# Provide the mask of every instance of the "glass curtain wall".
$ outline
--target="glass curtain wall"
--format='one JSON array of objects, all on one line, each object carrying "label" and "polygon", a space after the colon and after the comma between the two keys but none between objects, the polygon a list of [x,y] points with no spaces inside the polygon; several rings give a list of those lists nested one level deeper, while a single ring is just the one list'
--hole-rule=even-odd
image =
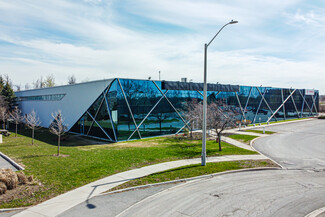
[{"label": "glass curtain wall", "polygon": [[[193,99],[200,103],[203,101],[203,92],[191,90],[172,90],[162,89],[162,83],[159,81],[127,79],[115,79],[100,95],[78,121],[74,125],[69,131],[83,135],[103,139],[113,142],[129,140],[155,136],[180,133],[188,124],[190,120],[185,119],[184,111],[186,111],[187,106]],[[237,120],[249,120],[253,125],[262,122],[284,120],[284,119],[308,117],[317,113],[318,109],[318,91],[313,95],[306,95],[304,89],[288,89],[265,87],[261,87],[241,86],[239,92],[220,92],[208,91],[208,103],[218,101],[232,107],[238,113]]]}]

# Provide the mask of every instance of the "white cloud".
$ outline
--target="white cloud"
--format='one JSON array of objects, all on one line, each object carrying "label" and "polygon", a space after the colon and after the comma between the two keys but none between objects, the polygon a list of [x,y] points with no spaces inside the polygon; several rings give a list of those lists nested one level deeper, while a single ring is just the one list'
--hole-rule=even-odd
[{"label": "white cloud", "polygon": [[[65,84],[68,76],[74,74],[79,81],[116,77],[149,78],[158,79],[158,71],[162,71],[162,78],[168,80],[178,80],[184,76],[199,82],[203,80],[203,43],[208,41],[223,24],[233,18],[239,20],[239,24],[225,29],[209,48],[209,81],[234,84],[276,86],[307,88],[322,88],[324,81],[322,77],[324,49],[319,49],[323,30],[312,30],[314,37],[309,37],[293,25],[297,23],[318,23],[322,17],[319,12],[295,12],[292,20],[280,21],[289,14],[286,10],[296,6],[298,1],[293,0],[287,1],[223,1],[217,3],[213,0],[200,2],[180,0],[153,1],[143,0],[121,2],[117,1],[86,1],[77,3],[61,0],[50,2],[36,2],[27,0],[20,3],[0,3],[0,12],[6,20],[0,20],[1,31],[0,40],[10,45],[0,45],[3,52],[0,56],[0,70],[4,73],[8,73],[15,83],[30,83],[42,75],[54,74],[58,84]],[[163,28],[160,32],[128,27],[128,22],[142,22],[142,18],[149,20],[148,29],[151,22],[163,22],[186,28],[190,31],[177,30],[166,33]],[[297,33],[292,36],[287,36],[276,29],[286,27],[294,28]],[[116,4],[131,13],[143,17],[138,20],[129,20],[134,18],[116,9]]]}]

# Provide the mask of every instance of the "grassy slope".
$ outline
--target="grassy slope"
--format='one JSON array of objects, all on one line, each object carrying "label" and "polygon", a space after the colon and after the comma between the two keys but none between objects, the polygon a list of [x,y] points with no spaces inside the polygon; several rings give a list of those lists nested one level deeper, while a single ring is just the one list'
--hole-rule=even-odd
[{"label": "grassy slope", "polygon": [[254,140],[252,139],[259,137],[257,136],[246,135],[238,134],[232,134],[234,135],[229,135],[228,137],[239,141],[241,142],[249,145],[251,140]]},{"label": "grassy slope", "polygon": [[[87,145],[87,143],[78,141],[75,143],[73,137],[67,141],[62,141],[61,153],[70,156],[66,157],[59,157],[53,156],[57,152],[56,137],[50,134],[46,131],[40,131],[35,132],[36,145],[31,145],[31,138],[26,136],[20,135],[16,138],[12,136],[4,138],[4,143],[0,145],[0,151],[6,154],[25,166],[25,174],[32,175],[44,184],[44,189],[40,192],[36,193],[34,198],[27,198],[9,203],[0,205],[0,208],[9,207],[25,206],[35,204],[52,197],[101,178],[120,172],[147,165],[162,162],[181,159],[200,157],[201,153],[201,140],[190,141],[176,137],[167,137],[153,138],[123,143],[100,145]],[[207,141],[207,155],[212,156],[238,154],[256,154],[256,152],[246,150],[230,145],[226,143],[222,143],[223,148],[221,152],[218,151],[218,145],[213,141]],[[22,133],[30,134],[29,130]]]}]

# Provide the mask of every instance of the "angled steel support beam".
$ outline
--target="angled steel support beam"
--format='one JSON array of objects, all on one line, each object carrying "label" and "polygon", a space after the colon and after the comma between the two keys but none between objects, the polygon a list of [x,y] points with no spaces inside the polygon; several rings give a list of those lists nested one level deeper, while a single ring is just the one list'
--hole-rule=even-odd
[{"label": "angled steel support beam", "polygon": [[242,108],[241,103],[238,96],[237,92],[235,92],[235,93],[237,100],[238,103],[241,111],[242,113],[243,118],[244,117],[245,120],[246,118],[244,112]]},{"label": "angled steel support beam", "polygon": [[313,96],[312,95],[313,105],[316,113],[318,113],[316,106],[315,97]]},{"label": "angled steel support beam", "polygon": [[[293,92],[292,94],[291,89],[288,89],[293,103],[295,109],[297,114],[298,119],[299,117],[299,113],[296,105],[293,97]],[[296,88],[294,91],[295,93]]]},{"label": "angled steel support beam", "polygon": [[152,81],[157,88],[165,98],[175,111],[182,120],[184,123],[185,124],[189,127],[184,119],[176,109],[174,106],[167,97],[166,95],[164,95],[164,94],[157,84],[153,81]]},{"label": "angled steel support beam", "polygon": [[87,113],[99,127],[110,140],[110,141],[114,142],[113,141],[109,135],[107,133],[101,126],[94,118],[87,110]]},{"label": "angled steel support beam", "polygon": [[176,135],[180,133],[187,125],[188,127],[188,123],[189,124],[191,120],[187,122],[180,130],[176,132]]},{"label": "angled steel support beam", "polygon": [[303,100],[307,106],[311,114],[313,115],[312,109],[307,102],[305,98],[306,96],[307,95],[303,96],[303,95],[299,89],[298,90],[299,94],[300,94],[303,99]]},{"label": "angled steel support beam", "polygon": [[[258,107],[254,116],[253,122],[252,123],[254,124],[256,120],[256,118],[260,108],[263,101],[264,96],[266,93],[266,88],[263,93],[263,96],[262,96]],[[259,88],[257,87],[256,87],[257,89]]]},{"label": "angled steel support beam", "polygon": [[105,102],[107,107],[110,120],[112,127],[115,140],[117,142],[118,139],[117,138],[115,127],[115,126],[112,119],[112,114],[108,104],[108,102],[106,94],[105,95]]},{"label": "angled steel support beam", "polygon": [[277,109],[274,113],[267,121],[268,123],[276,113],[280,110],[283,105],[284,107],[284,105],[288,100],[291,96],[292,98],[292,94],[296,91],[296,89],[291,93],[290,94],[284,101]]},{"label": "angled steel support beam", "polygon": [[[302,118],[303,117],[303,113],[304,109],[305,99],[306,95],[302,96],[301,96],[303,100],[301,109],[301,113],[300,117]],[[299,89],[298,92],[300,93]]]},{"label": "angled steel support beam", "polygon": [[136,121],[135,120],[131,109],[126,96],[123,88],[121,84],[119,79],[117,79],[120,87],[122,91],[122,93],[126,102],[128,109],[130,113],[135,126],[137,130],[138,134],[141,140],[141,138],[142,138],[140,133],[137,127]]},{"label": "angled steel support beam", "polygon": [[[283,113],[285,121],[286,119],[285,108],[285,104],[284,103],[282,109],[283,107]],[[281,88],[281,94],[282,102],[284,102],[283,88],[282,90]]]},{"label": "angled steel support beam", "polygon": [[264,96],[258,88],[257,89],[258,91],[262,97],[263,100],[267,106],[269,110],[277,122],[277,119],[274,115],[274,113],[270,107]]},{"label": "angled steel support beam", "polygon": [[129,136],[128,141],[140,127],[143,123],[148,117],[157,106],[167,93],[169,90],[166,90],[166,91],[151,109],[141,122],[139,124],[132,134]]},{"label": "angled steel support beam", "polygon": [[[102,105],[104,101],[105,93],[106,93],[108,89],[106,90],[105,90],[101,93],[104,94],[103,97],[103,99],[102,99],[97,111],[94,117],[95,120],[97,116]],[[86,135],[88,136],[89,133],[92,127],[93,127],[94,122],[94,120],[91,124],[89,129],[88,130]],[[87,112],[89,109],[88,107]]]},{"label": "angled steel support beam", "polygon": [[251,94],[253,87],[251,87],[249,93],[245,106],[245,111],[247,108],[248,104]]},{"label": "angled steel support beam", "polygon": [[[251,87],[249,93],[248,97],[246,101],[244,109],[244,114],[247,109],[248,104],[251,94],[253,87]],[[243,117],[243,115],[241,118],[242,121]]]},{"label": "angled steel support beam", "polygon": [[114,81],[115,80],[113,80],[108,87],[106,92],[104,96],[105,96],[105,100],[108,111],[109,116],[113,131],[114,137],[116,142],[118,142],[118,140],[115,127],[112,117],[112,113],[110,108],[109,105],[107,97],[107,95]]}]

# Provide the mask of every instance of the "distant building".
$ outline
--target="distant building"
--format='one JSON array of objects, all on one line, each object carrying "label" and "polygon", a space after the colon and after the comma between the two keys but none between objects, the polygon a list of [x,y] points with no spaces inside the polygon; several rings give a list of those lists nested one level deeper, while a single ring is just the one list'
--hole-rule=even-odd
[{"label": "distant building", "polygon": [[[189,120],[185,120],[182,114],[188,101],[195,99],[202,101],[203,84],[197,83],[126,79],[113,78],[115,79],[102,80],[76,84],[16,92],[18,103],[24,115],[34,110],[41,119],[43,127],[48,127],[52,121],[51,113],[60,109],[67,125],[69,132],[86,136],[107,140],[113,142],[170,134],[180,133],[186,126]],[[228,105],[233,106],[239,113],[238,119],[246,119],[254,123],[279,120],[312,116],[318,114],[319,102],[319,92],[315,90],[241,86],[235,85],[208,84],[208,101],[215,100],[221,100]]]}]

